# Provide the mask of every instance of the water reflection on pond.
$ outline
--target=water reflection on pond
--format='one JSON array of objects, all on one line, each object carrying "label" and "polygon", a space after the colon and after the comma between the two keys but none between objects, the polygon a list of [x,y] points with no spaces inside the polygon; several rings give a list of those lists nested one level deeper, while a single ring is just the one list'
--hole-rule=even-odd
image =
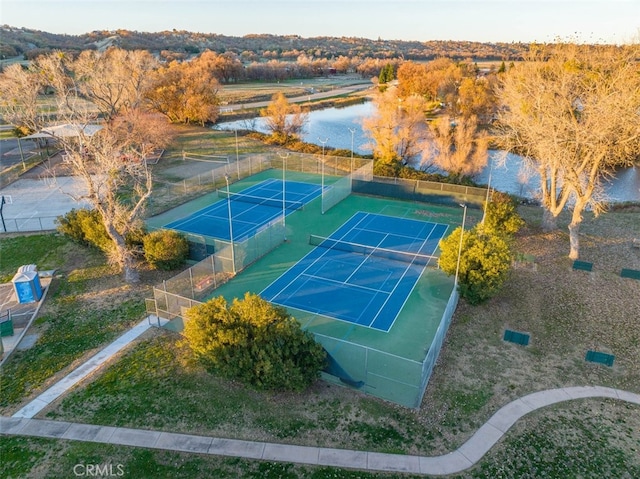
[{"label": "water reflection on pond", "polygon": [[[330,147],[350,150],[353,142],[354,151],[360,154],[371,154],[371,148],[362,128],[362,119],[372,114],[375,106],[370,102],[342,108],[331,108],[309,112],[309,119],[302,137],[303,141],[320,145],[326,139],[326,146]],[[475,179],[478,183],[487,184],[491,174],[491,185],[499,190],[527,197],[533,197],[538,189],[539,177],[536,173],[525,173],[523,166],[525,160],[517,155],[496,151],[491,151],[489,164]],[[615,176],[605,184],[605,193],[610,201],[640,201],[640,167],[619,169]],[[268,132],[262,117],[250,120],[241,120],[219,124],[215,127],[222,129],[253,129],[264,133]]]}]

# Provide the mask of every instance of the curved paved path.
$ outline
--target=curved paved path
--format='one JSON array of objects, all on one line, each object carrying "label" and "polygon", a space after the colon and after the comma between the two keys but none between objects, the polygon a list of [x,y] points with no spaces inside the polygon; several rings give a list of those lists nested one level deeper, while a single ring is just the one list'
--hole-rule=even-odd
[{"label": "curved paved path", "polygon": [[237,440],[146,430],[92,425],[18,417],[0,417],[0,434],[42,437],[131,446],[196,453],[240,457],[244,458],[356,469],[380,472],[403,472],[417,474],[441,475],[458,473],[471,467],[483,457],[518,419],[537,409],[568,400],[588,398],[611,398],[640,405],[640,394],[615,389],[595,386],[591,387],[572,387],[540,391],[515,400],[500,409],[466,442],[458,449],[445,455],[433,457],[400,455],[358,451]]}]

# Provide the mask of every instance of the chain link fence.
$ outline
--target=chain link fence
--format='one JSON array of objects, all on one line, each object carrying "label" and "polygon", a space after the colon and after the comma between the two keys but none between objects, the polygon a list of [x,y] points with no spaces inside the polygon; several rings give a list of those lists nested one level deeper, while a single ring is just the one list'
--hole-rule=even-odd
[{"label": "chain link fence", "polygon": [[44,217],[16,218],[4,218],[1,226],[3,232],[11,233],[18,232],[39,232],[56,230],[57,226],[56,222],[57,216],[48,216]]},{"label": "chain link fence", "polygon": [[452,206],[462,202],[478,205],[482,205],[487,195],[487,189],[483,188],[452,184],[420,180],[375,176],[368,180],[354,179],[353,186],[353,192],[363,194],[376,195],[405,200],[448,205]]},{"label": "chain link fence", "polygon": [[[283,218],[279,218],[265,225],[253,236],[241,241],[232,242],[205,235],[187,234],[191,257],[201,261],[154,289],[155,306],[149,301],[147,305],[149,312],[165,319],[171,319],[181,316],[183,307],[206,297],[236,274],[274,249],[286,239],[286,231]],[[322,183],[326,174],[331,185],[323,191],[323,203],[334,205],[349,195],[353,178],[364,180],[372,178],[373,164],[372,160],[356,159],[305,154],[277,152],[257,155],[231,163],[218,164],[210,172],[186,179],[173,185],[181,194],[203,189],[213,190],[248,177],[271,168],[322,175]]]},{"label": "chain link fence", "polygon": [[[393,179],[373,177],[372,160],[366,160],[293,153],[260,154],[222,167],[222,171],[208,175],[211,188],[225,187],[227,181],[234,182],[270,168],[282,169],[320,175],[323,184],[322,213],[338,203],[353,191],[421,202],[435,194],[440,201],[447,196],[449,202],[461,200],[483,203],[486,193],[485,189],[412,180]],[[410,407],[419,407],[443,343],[458,301],[458,295],[454,287],[448,298],[442,298],[442,316],[423,360],[413,359],[352,342],[345,338],[333,337],[308,328],[330,355],[330,368],[322,374],[326,380],[348,384],[370,394]],[[148,312],[160,318],[170,320],[182,321],[185,310],[199,304],[246,267],[265,255],[284,241],[286,231],[280,218],[267,225],[252,237],[240,242],[230,242],[211,237],[194,237],[189,240],[199,243],[205,258],[190,268],[153,289],[154,298],[147,301]],[[207,181],[200,175],[198,180],[185,180],[182,188],[199,187]]]},{"label": "chain link fence", "polygon": [[330,367],[323,374],[323,379],[336,383],[346,383],[372,395],[412,408],[419,407],[441,349],[459,298],[457,291],[453,288],[425,358],[421,361],[411,359],[346,340],[314,332],[315,339],[325,348],[330,357]]}]

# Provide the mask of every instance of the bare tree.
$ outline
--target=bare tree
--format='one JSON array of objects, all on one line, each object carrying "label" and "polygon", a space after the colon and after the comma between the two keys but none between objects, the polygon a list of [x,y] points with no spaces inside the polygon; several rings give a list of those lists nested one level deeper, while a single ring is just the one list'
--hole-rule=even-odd
[{"label": "bare tree", "polygon": [[44,86],[42,79],[34,65],[29,68],[24,68],[19,64],[14,64],[5,68],[0,78],[0,112],[5,120],[21,130],[22,134],[28,134],[39,130],[45,123],[46,119],[40,110],[39,103],[39,98]]},{"label": "bare tree", "polygon": [[148,51],[129,51],[116,48],[111,48],[103,52],[91,51],[83,51],[76,60],[70,63],[69,67],[73,74],[75,82],[82,95],[94,103],[102,114],[108,118],[126,110],[140,107],[144,99],[144,95],[150,86],[152,73],[158,65],[154,57]]},{"label": "bare tree", "polygon": [[433,164],[455,176],[472,176],[478,173],[486,166],[488,157],[488,143],[486,134],[479,130],[477,116],[462,117],[456,120],[446,115],[430,122],[431,141],[425,152],[426,159],[422,160]]},{"label": "bare tree", "polygon": [[424,147],[427,132],[425,114],[426,105],[424,98],[418,95],[411,95],[405,98],[400,98],[397,93],[397,88],[391,87],[382,92],[377,92],[373,100],[376,108],[374,115],[363,120],[363,128],[365,132],[372,141],[374,156],[378,162],[391,166],[398,166],[409,161],[421,152]]},{"label": "bare tree", "polygon": [[217,54],[214,52],[207,50],[201,54],[201,59],[207,62],[211,67],[218,81],[222,83],[238,82],[244,75],[244,66],[235,53],[229,52],[222,54]]},{"label": "bare tree", "polygon": [[273,95],[271,103],[264,109],[259,112],[265,119],[267,129],[272,132],[273,137],[279,144],[284,144],[292,138],[299,136],[302,132],[307,121],[308,115],[299,105],[290,104],[282,92],[279,92]]},{"label": "bare tree", "polygon": [[541,201],[543,208],[543,227],[548,230],[556,228],[556,219],[564,208],[571,207],[572,215],[569,226],[570,240],[570,258],[579,258],[579,229],[585,209],[590,208],[598,215],[605,206],[600,192],[603,180],[612,174],[615,168],[631,163],[640,150],[640,77],[637,60],[640,52],[638,45],[617,46],[588,46],[565,44],[532,49],[526,61],[514,66],[504,76],[498,96],[503,106],[499,114],[498,142],[501,147],[524,156],[540,174]]},{"label": "bare tree", "polygon": [[[138,276],[135,266],[134,255],[126,243],[125,238],[139,223],[147,200],[152,190],[152,177],[145,160],[153,149],[165,147],[172,138],[165,118],[129,108],[124,114],[112,117],[96,126],[98,111],[81,98],[82,93],[69,66],[71,60],[59,51],[38,59],[39,73],[54,92],[52,97],[57,103],[57,117],[60,122],[68,124],[74,135],[51,137],[64,148],[68,165],[72,174],[81,178],[85,183],[87,192],[85,198],[100,214],[106,230],[114,245],[110,259],[121,267],[127,282],[137,281]],[[105,68],[102,72],[102,81],[109,83],[111,77],[110,70]],[[91,82],[100,82],[100,77],[96,74]]]},{"label": "bare tree", "polygon": [[172,137],[166,118],[130,109],[125,115],[115,117],[104,125],[101,129],[93,134],[79,118],[70,119],[77,135],[71,137],[57,138],[66,151],[66,161],[73,174],[84,181],[88,193],[78,199],[85,199],[99,212],[106,230],[113,243],[110,260],[121,267],[126,282],[137,282],[139,278],[134,253],[126,242],[127,236],[139,227],[146,202],[151,194],[153,185],[151,172],[145,159],[154,149],[166,146]]}]

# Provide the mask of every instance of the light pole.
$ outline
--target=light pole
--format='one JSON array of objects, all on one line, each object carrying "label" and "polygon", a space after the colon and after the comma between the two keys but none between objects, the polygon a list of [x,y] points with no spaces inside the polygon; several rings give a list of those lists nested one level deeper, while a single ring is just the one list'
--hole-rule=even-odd
[{"label": "light pole", "polygon": [[23,170],[24,171],[26,171],[26,165],[25,163],[23,150],[21,144],[19,136],[17,139],[18,141],[18,145],[21,159]]},{"label": "light pole", "polygon": [[462,226],[460,238],[459,247],[458,257],[455,276],[454,289],[458,284],[458,280],[461,257],[463,240],[465,224],[467,209],[467,204],[460,204],[460,206],[464,208],[463,215]]},{"label": "light pole", "polygon": [[492,171],[493,167],[493,163],[491,160],[490,168],[490,172],[489,176],[487,189],[486,196],[484,204],[483,216],[481,222],[483,224],[484,224],[486,216],[487,208],[491,187]]},{"label": "light pole", "polygon": [[229,222],[229,230],[230,234],[231,250],[232,270],[234,275],[236,274],[235,255],[235,251],[233,235],[232,219],[231,208],[231,199],[229,185],[229,175],[225,173],[225,177],[227,188],[227,199]]},{"label": "light pole", "polygon": [[[325,138],[325,140],[321,140],[318,136],[318,140],[322,145],[322,158],[321,162],[322,164],[321,169],[322,167],[321,182],[321,194],[323,198],[324,196],[324,161],[325,145],[329,138]],[[322,204],[321,209],[321,213],[324,214],[324,203],[325,202],[321,201]]]},{"label": "light pole", "polygon": [[318,140],[322,145],[322,156],[324,159],[325,149],[325,144],[327,143],[328,139],[328,138],[323,139],[325,140],[321,140],[318,136]]},{"label": "light pole", "polygon": [[238,138],[237,129],[235,129],[235,136],[236,156],[236,167],[238,179],[238,182],[240,179],[239,160],[239,153]]},{"label": "light pole", "polygon": [[279,155],[283,161],[282,176],[282,187],[283,189],[282,208],[283,225],[284,231],[284,241],[286,241],[286,186],[285,188],[286,182],[285,174],[286,172],[286,161],[289,155],[289,152],[284,155],[278,152],[278,156]]},{"label": "light pole", "polygon": [[354,140],[355,128],[348,128],[348,129],[351,133],[351,152],[350,179],[350,185],[352,188],[353,177],[353,173],[354,167],[353,169],[354,163]]}]

